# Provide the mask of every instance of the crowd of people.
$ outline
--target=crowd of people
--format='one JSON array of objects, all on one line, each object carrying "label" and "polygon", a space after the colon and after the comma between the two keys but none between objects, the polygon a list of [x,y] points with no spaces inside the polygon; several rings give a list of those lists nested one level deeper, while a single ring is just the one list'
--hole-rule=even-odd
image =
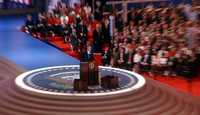
[{"label": "crowd of people", "polygon": [[[193,1],[190,5],[183,1],[178,6],[174,6],[172,1],[167,7],[164,1],[162,2],[159,7],[154,7],[151,2],[146,6],[142,3],[140,7],[135,10],[133,6],[127,15],[128,21],[123,25],[122,14],[119,13],[117,8],[113,4],[109,11],[109,15],[103,16],[103,12],[107,11],[103,5],[99,15],[100,24],[96,24],[96,28],[93,32],[93,36],[94,52],[101,53],[101,60],[104,66],[119,67],[140,73],[146,71],[151,75],[160,73],[164,75],[181,76],[185,76],[190,78],[197,77],[200,61],[200,25],[199,14],[198,14],[200,2],[198,1]],[[86,5],[76,4],[74,10],[71,5],[59,4],[55,5],[55,9],[50,13],[38,13],[38,18],[35,24],[30,15],[28,15],[28,20],[26,21],[27,33],[33,33],[35,37],[37,30],[41,31],[42,38],[48,35],[54,36],[54,32],[63,37],[63,43],[66,43],[67,35],[70,38],[71,44],[75,46],[76,52],[78,52],[78,46],[81,45],[81,50],[82,52],[85,44],[89,50],[89,55],[91,51],[90,43],[88,40],[88,30],[91,31],[88,25],[92,24],[91,12],[91,8],[86,2]],[[112,38],[109,35],[109,21],[108,17],[111,15],[115,16],[115,25],[114,34]],[[106,43],[110,44],[104,48],[101,46]],[[87,57],[86,55],[81,57]]]},{"label": "crowd of people", "polygon": [[[67,7],[65,3],[61,4],[59,1],[55,6],[55,10],[54,8],[50,13],[38,13],[38,18],[35,23],[30,14],[27,15],[26,26],[25,26],[27,34],[33,34],[34,37],[40,37],[45,38],[46,36],[50,36],[54,37],[56,33],[57,36],[62,36],[63,40],[63,44],[67,42],[68,37],[72,46],[75,46],[76,52],[77,54],[78,52],[78,46],[80,43],[81,47],[80,51],[82,52],[83,50],[84,45],[86,45],[86,41],[88,41],[88,29],[91,25],[92,23],[91,12],[91,8],[88,4],[87,2],[84,6],[84,4],[75,4],[73,8],[68,2]],[[41,36],[36,33],[40,32]]]},{"label": "crowd of people", "polygon": [[131,70],[137,72],[137,73],[146,72],[152,75],[156,75],[160,73],[167,76],[169,75],[176,76],[184,76],[190,78],[197,77],[200,61],[200,30],[199,32],[200,26],[199,14],[198,14],[200,2],[198,1],[194,1],[190,4],[188,4],[184,1],[177,6],[174,6],[172,1],[167,7],[163,1],[159,7],[155,7],[150,3],[145,7],[143,3],[139,8],[135,9],[133,6],[128,14],[128,21],[124,26],[122,20],[122,15],[118,13],[118,11],[113,4],[112,8],[110,10],[110,15],[115,15],[115,22],[114,37],[111,41],[110,50],[106,47],[105,50],[102,54],[101,58],[103,65],[109,65],[113,67],[118,67]]}]

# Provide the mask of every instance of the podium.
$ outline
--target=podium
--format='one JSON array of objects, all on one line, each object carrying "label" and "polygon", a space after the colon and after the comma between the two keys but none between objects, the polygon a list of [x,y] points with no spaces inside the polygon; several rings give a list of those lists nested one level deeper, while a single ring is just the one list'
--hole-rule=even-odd
[{"label": "podium", "polygon": [[88,82],[88,86],[97,85],[99,84],[99,77],[98,79],[99,73],[99,69],[98,67],[99,63],[97,62],[81,62],[80,65],[80,80],[87,80]]},{"label": "podium", "polygon": [[85,80],[75,79],[74,84],[74,90],[77,91],[87,91],[88,89],[88,85],[87,80]]},{"label": "podium", "polygon": [[118,77],[109,75],[102,77],[101,80],[101,86],[105,88],[113,88],[118,87]]}]

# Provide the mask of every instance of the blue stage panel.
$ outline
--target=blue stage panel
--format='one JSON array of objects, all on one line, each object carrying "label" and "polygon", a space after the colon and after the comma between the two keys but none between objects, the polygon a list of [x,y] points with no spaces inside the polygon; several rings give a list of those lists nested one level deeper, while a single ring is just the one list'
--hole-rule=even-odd
[{"label": "blue stage panel", "polygon": [[12,18],[14,17],[12,16],[4,16],[6,17],[0,19],[0,54],[13,62],[24,68],[28,70],[31,70],[39,68],[55,66],[71,65],[75,65],[79,64],[80,61],[64,53],[57,49],[56,49],[49,45],[31,36],[16,29],[17,26],[23,26],[25,22],[26,16],[27,15],[20,15],[21,17]]}]

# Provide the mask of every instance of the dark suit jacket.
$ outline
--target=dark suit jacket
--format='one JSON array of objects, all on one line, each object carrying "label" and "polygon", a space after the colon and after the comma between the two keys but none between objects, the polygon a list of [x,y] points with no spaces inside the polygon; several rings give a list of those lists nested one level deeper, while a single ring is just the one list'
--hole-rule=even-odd
[{"label": "dark suit jacket", "polygon": [[[78,34],[82,40],[80,33],[81,35],[82,31],[84,35],[85,33],[87,38],[88,34],[87,27],[86,25],[81,26],[83,25],[78,25],[77,30]],[[83,27],[83,32],[82,30]]]},{"label": "dark suit jacket", "polygon": [[[109,51],[107,51],[106,56],[108,61],[110,61],[110,55],[111,55]],[[104,50],[101,54],[101,57],[105,55],[105,51]]]},{"label": "dark suit jacket", "polygon": [[31,19],[31,21],[27,19],[26,21],[26,25],[27,27],[30,26],[35,26],[35,23],[33,19]]},{"label": "dark suit jacket", "polygon": [[[134,54],[132,52],[131,54],[131,64],[133,64],[133,58]],[[124,60],[128,61],[129,57],[129,53],[126,54],[126,59]]]},{"label": "dark suit jacket", "polygon": [[[123,60],[124,62],[123,63],[127,62],[126,61],[126,56],[127,55],[123,54]],[[120,60],[120,52],[118,55],[118,59],[116,60]]]},{"label": "dark suit jacket", "polygon": [[[149,55],[147,61],[145,62],[149,64],[147,65],[151,65],[151,55]],[[142,63],[144,61],[145,55],[143,55],[141,61]]]},{"label": "dark suit jacket", "polygon": [[[71,36],[72,33],[72,26],[69,25],[68,27],[68,31]],[[73,29],[77,29],[76,30],[78,29],[74,26],[73,25]]]},{"label": "dark suit jacket", "polygon": [[98,33],[96,29],[93,31],[93,38],[94,42],[97,41],[97,43],[101,43],[102,38],[100,30],[99,29],[100,35]]},{"label": "dark suit jacket", "polygon": [[90,59],[88,59],[88,54],[87,50],[85,51],[84,51],[81,57],[81,62],[89,62],[94,61],[94,56],[92,50],[90,54]]},{"label": "dark suit jacket", "polygon": [[68,31],[68,33],[70,36],[69,32],[68,27],[69,29],[69,25],[67,23],[64,27],[64,25],[61,26],[61,32]]},{"label": "dark suit jacket", "polygon": [[76,34],[76,38],[74,34],[71,34],[70,36],[71,44],[76,44],[78,41],[78,36]]},{"label": "dark suit jacket", "polygon": [[38,18],[36,21],[37,27],[39,23],[40,24],[43,24],[45,28],[46,26],[46,21],[43,19],[39,20]]}]

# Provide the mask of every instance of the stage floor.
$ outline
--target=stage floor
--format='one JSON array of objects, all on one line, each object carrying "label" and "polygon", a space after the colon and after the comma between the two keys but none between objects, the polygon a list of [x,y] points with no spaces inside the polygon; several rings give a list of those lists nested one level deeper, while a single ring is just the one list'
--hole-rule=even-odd
[{"label": "stage floor", "polygon": [[118,82],[119,87],[113,88],[104,88],[100,86],[102,85],[90,86],[88,87],[88,91],[74,91],[74,87],[73,85],[74,79],[79,79],[79,65],[72,65],[70,66],[59,66],[44,68],[33,70],[22,74],[15,79],[15,84],[19,87],[25,90],[34,92],[52,95],[81,95],[85,96],[94,95],[105,95],[122,93],[132,91],[138,89],[139,89],[145,85],[145,79],[140,75],[126,70],[115,68],[100,66],[99,67],[99,84],[101,84],[101,80],[100,82],[101,77],[108,75],[113,75],[119,77]]}]

